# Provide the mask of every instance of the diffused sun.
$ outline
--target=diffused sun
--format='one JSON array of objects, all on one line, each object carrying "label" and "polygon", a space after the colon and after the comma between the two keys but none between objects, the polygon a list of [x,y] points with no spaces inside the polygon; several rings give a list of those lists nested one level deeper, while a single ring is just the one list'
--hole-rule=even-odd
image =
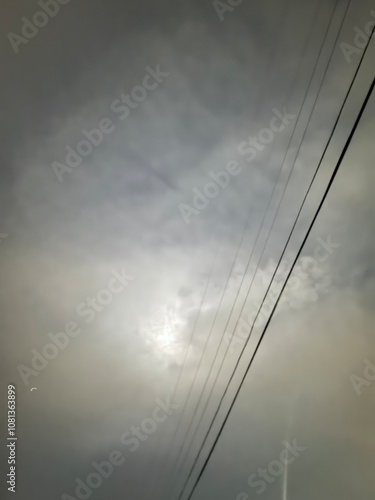
[{"label": "diffused sun", "polygon": [[147,345],[151,346],[154,353],[157,357],[166,357],[173,358],[176,362],[179,359],[184,345],[182,336],[183,322],[179,317],[175,309],[173,308],[168,308],[165,310],[160,311],[156,318],[146,322],[143,326],[142,333],[145,338]]}]

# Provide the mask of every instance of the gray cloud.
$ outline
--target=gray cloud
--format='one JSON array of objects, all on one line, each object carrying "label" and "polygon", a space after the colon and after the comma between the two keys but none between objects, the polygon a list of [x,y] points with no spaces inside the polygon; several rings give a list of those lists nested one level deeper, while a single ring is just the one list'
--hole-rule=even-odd
[{"label": "gray cloud", "polygon": [[[292,131],[280,134],[251,164],[237,153],[238,144],[268,125],[274,107],[282,110],[292,89],[290,111],[297,114],[334,2],[322,4],[306,57],[300,62],[317,3],[289,1],[286,5],[268,0],[262,3],[244,2],[221,23],[210,2],[104,2],[71,1],[16,57],[5,34],[20,29],[20,19],[35,12],[35,4],[5,1],[0,25],[3,36],[0,52],[4,64],[2,110],[4,115],[0,207],[0,231],[10,235],[0,246],[0,272],[5,285],[0,292],[3,350],[1,355],[3,380],[18,385],[18,498],[46,498],[74,491],[74,478],[88,475],[91,461],[104,459],[118,444],[118,437],[152,410],[155,399],[170,394],[179,372],[217,247],[219,252],[178,395],[180,403],[186,395],[247,220],[248,230],[198,380],[202,384],[230,311]],[[331,294],[299,309],[282,312],[273,325],[195,497],[228,499],[245,490],[247,476],[273,458],[280,448],[290,407],[296,405],[295,437],[309,448],[290,471],[291,495],[316,498],[329,492],[332,498],[354,492],[362,499],[373,497],[374,483],[369,464],[373,388],[358,399],[349,381],[350,374],[359,372],[363,359],[374,351],[372,338],[374,282],[373,262],[373,98],[305,252],[307,256],[314,247],[314,236],[331,233],[342,247],[323,268],[333,279]],[[260,272],[269,277],[323,149],[355,69],[337,50],[261,265]],[[161,464],[159,441],[170,435],[178,416],[171,418],[170,430],[157,432],[95,496],[140,496],[151,464]],[[82,334],[32,382],[39,389],[31,394],[18,377],[17,364],[30,364],[30,349],[42,349],[50,332],[57,333],[71,319],[82,325]],[[64,160],[64,146],[78,144],[82,128],[91,129],[107,116],[116,120],[116,130],[59,184],[50,163]],[[204,186],[211,170],[223,170],[228,161],[238,160],[244,171],[187,226],[177,206],[191,201],[193,188]],[[137,278],[88,326],[76,315],[77,304],[107,284],[111,270],[124,267]],[[121,123],[111,110],[111,102],[141,82],[147,66],[159,65],[172,74]],[[353,25],[361,26],[372,6],[364,1],[350,9],[341,39],[350,40]],[[365,77],[355,92],[335,143],[338,149],[363,95]],[[304,213],[296,235],[304,233],[326,178],[322,175]],[[226,364],[215,395],[216,402],[233,365],[233,359]],[[280,498],[280,482],[274,482],[265,493],[266,499]],[[265,228],[250,269],[254,268],[268,233]],[[187,422],[199,392],[195,389],[186,417]],[[291,255],[299,243],[297,236],[291,243]],[[340,13],[347,3],[339,1]]]}]

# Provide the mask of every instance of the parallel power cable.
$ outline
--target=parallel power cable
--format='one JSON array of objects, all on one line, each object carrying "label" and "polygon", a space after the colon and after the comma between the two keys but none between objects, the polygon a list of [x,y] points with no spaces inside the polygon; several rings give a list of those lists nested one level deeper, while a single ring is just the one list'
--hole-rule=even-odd
[{"label": "parallel power cable", "polygon": [[[214,321],[213,325],[215,323],[215,319]],[[318,59],[319,61],[319,57],[318,55]],[[314,24],[314,23],[313,22],[313,24]],[[323,44],[324,46],[324,43]],[[323,47],[323,46],[322,45],[322,47]],[[313,74],[314,74],[314,73],[313,72]],[[311,81],[310,82],[311,84]],[[275,187],[276,189],[276,186]],[[259,237],[259,234],[258,235]],[[246,272],[245,273],[246,275]],[[242,283],[241,284],[242,286]],[[241,286],[240,287],[241,289]],[[220,306],[219,307],[220,309]],[[216,316],[217,316],[217,315],[216,314]],[[216,317],[215,318],[216,320]],[[207,343],[206,344],[207,346]],[[202,359],[202,358],[201,357],[201,359]],[[199,371],[199,368],[198,369]],[[190,393],[189,392],[189,394],[190,394]],[[198,402],[198,404],[199,404],[199,403]]]},{"label": "parallel power cable", "polygon": [[242,378],[229,409],[211,448],[208,456],[204,463],[203,467],[195,483],[191,492],[186,500],[190,500],[199,481],[215,448],[226,423],[232,410],[236,400],[245,380],[267,330],[280,300],[281,296],[284,291],[289,279],[300,256],[313,227],[336,177],[340,167],[361,119],[375,86],[375,79],[374,79],[369,90],[353,128],[343,150],[321,201],[297,254],[283,286],[279,294],[270,316],[259,340],[246,370]]},{"label": "parallel power cable", "polygon": [[[206,281],[201,299],[198,310],[194,320],[193,326],[190,333],[189,337],[189,341],[187,347],[185,351],[183,360],[181,368],[175,384],[173,389],[171,401],[173,402],[175,398],[177,390],[179,384],[184,370],[186,366],[188,356],[193,340],[196,329],[201,313],[204,302],[206,298],[209,287],[216,265],[219,252],[219,245],[217,245],[211,267]],[[150,457],[150,465],[152,459]]]},{"label": "parallel power cable", "polygon": [[[276,213],[266,242],[265,245],[267,245],[268,240],[270,236],[278,211],[280,207],[279,203],[279,207]],[[197,426],[191,442],[187,451],[187,454],[185,458],[186,458],[189,452],[197,431],[198,430],[198,426]],[[210,395],[208,401],[207,401],[202,413],[204,414],[204,413],[206,409],[214,388],[216,384],[216,382],[215,382]],[[224,329],[224,334],[232,316],[233,308],[232,309],[232,310],[226,325]],[[288,177],[286,185],[285,184],[283,195],[284,195],[287,186],[289,181],[292,170],[291,170]],[[215,359],[214,363],[216,361],[217,355],[221,346],[221,342],[216,353]],[[245,301],[240,314],[241,315],[247,300],[248,294],[247,295]],[[315,70],[314,68],[314,71],[310,80],[310,83],[308,87],[309,89]],[[199,405],[202,398],[200,398],[200,399],[196,407],[195,408],[195,412]],[[257,268],[250,286],[251,287],[255,277],[257,270]],[[286,155],[284,156],[284,160],[282,163],[282,167],[284,166]],[[219,369],[219,374],[220,374],[224,359]],[[270,202],[272,200],[275,190],[274,190],[271,196]],[[211,369],[207,379],[207,382],[211,374],[212,370]],[[183,466],[185,462],[185,460],[181,466],[180,465],[179,471]],[[226,355],[229,347],[229,345],[225,354],[224,353],[224,358],[225,358]],[[191,424],[190,426],[187,435],[189,434],[191,428]],[[305,95],[304,103],[307,97],[307,92]],[[262,257],[264,252],[264,248],[260,259],[260,261]],[[279,177],[279,179],[282,171],[282,168],[281,168]],[[204,391],[207,384],[204,385],[203,391]],[[300,114],[303,108],[303,104],[300,112]],[[322,46],[323,49],[324,44],[324,40]],[[300,146],[301,147],[303,140],[303,138]],[[270,203],[269,204],[267,208],[268,209],[270,205]],[[269,213],[267,209],[266,214]],[[324,74],[323,81],[325,77],[325,75]],[[288,148],[288,150],[290,146],[290,142]],[[327,31],[326,35],[328,33],[328,29]],[[245,275],[246,273],[248,271],[245,271]],[[318,55],[318,59],[319,61],[319,57]],[[296,123],[298,123],[298,119]],[[264,222],[264,218],[262,222]],[[262,229],[263,225],[261,225]],[[259,237],[260,233],[258,233]],[[329,61],[328,64],[329,66]],[[311,113],[310,116],[311,118]],[[306,129],[305,132],[306,134]],[[298,150],[299,151],[300,147]],[[294,169],[294,164],[293,167]],[[281,204],[281,199],[280,202]],[[202,393],[203,396],[203,392]]]},{"label": "parallel power cable", "polygon": [[[204,471],[222,432],[247,375],[267,329],[270,323],[291,275],[314,225],[333,183],[358,126],[375,86],[375,79],[374,79],[369,90],[350,134],[348,138],[335,168],[321,201],[295,258],[274,306],[255,349],[248,366],[237,390],[217,436],[207,458],[199,475],[187,500],[190,500],[193,493]],[[249,336],[243,349],[240,358],[245,350],[258,317],[277,272],[298,221],[299,216],[306,201],[308,195],[308,191],[305,196],[304,201],[300,209],[293,227],[278,264],[261,305],[255,318]],[[334,130],[333,130],[330,140],[326,147],[311,184],[312,185],[320,167],[325,154],[331,141]],[[219,411],[229,386],[229,384],[220,402],[220,406],[214,418],[215,418]],[[338,119],[336,120],[335,129],[342,112],[342,110],[348,98],[349,92],[346,97]],[[181,499],[184,490],[192,474],[190,474],[179,497]],[[359,65],[355,74],[357,75],[360,67]],[[354,83],[355,77],[350,87],[351,89]],[[205,443],[203,443],[199,451],[201,451]],[[361,61],[361,63],[365,54],[364,52]]]},{"label": "parallel power cable", "polygon": [[[251,219],[251,212],[250,212],[241,240],[240,245],[238,246],[236,254],[232,264],[226,284],[224,288],[224,291],[221,297],[220,302],[213,321],[209,336],[207,338],[205,346],[203,350],[203,355],[205,351],[209,342],[213,327],[215,323],[226,291],[228,287],[231,276],[238,259],[239,253],[241,249],[248,229],[250,225]],[[282,18],[285,20],[287,1],[285,1]],[[268,77],[269,70],[272,65],[271,60],[266,71]],[[174,433],[173,443],[179,429]],[[198,369],[195,376],[193,383],[194,384],[199,368]],[[261,86],[262,92],[264,92],[265,86]],[[274,53],[271,58],[272,59],[276,58]],[[183,414],[187,405],[185,403],[184,407]],[[191,391],[190,389],[187,400],[189,398]],[[258,98],[258,107],[260,101]],[[201,361],[203,357],[202,355]],[[268,78],[265,79],[268,80]]]}]

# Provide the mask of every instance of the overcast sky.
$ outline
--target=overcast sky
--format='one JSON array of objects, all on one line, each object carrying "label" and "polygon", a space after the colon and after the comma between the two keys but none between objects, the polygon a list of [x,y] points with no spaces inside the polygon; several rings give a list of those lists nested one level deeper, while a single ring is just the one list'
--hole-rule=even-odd
[{"label": "overcast sky", "polygon": [[[169,499],[173,484],[182,486],[243,346],[240,341],[229,350],[215,386],[214,380],[227,346],[221,336],[234,332],[237,320],[258,309],[325,147],[363,52],[357,48],[347,60],[339,43],[354,44],[355,27],[362,29],[372,18],[373,0],[337,1],[248,0],[223,12],[209,0],[171,1],[70,0],[29,40],[22,35],[23,16],[30,20],[40,8],[35,1],[3,0],[0,19],[2,60],[0,230],[1,371],[3,384],[2,429],[6,433],[6,385],[17,386],[17,497],[23,500],[76,499],[76,479],[93,473],[92,462],[106,461],[113,450],[119,450],[126,460],[89,498]],[[331,190],[302,253],[294,283],[271,324],[193,499],[235,500],[250,498],[279,499],[374,498],[374,383],[362,387],[360,396],[354,389],[350,376],[363,375],[365,358],[375,363],[374,320],[374,131],[375,96],[372,96]],[[274,289],[278,291],[306,232],[374,76],[375,46],[372,42],[292,238]],[[294,440],[306,448],[287,471],[273,480],[259,496],[246,478],[278,457],[285,439]],[[133,453],[119,438],[152,415],[159,401],[171,396],[177,380],[176,409]],[[205,390],[202,405],[214,385],[213,394],[181,475],[171,472],[216,353],[218,357]],[[32,370],[33,348],[40,353],[53,336],[74,321],[81,332],[40,371],[22,379],[20,364]],[[197,190],[204,192],[214,175],[231,169],[229,186],[218,188],[202,209],[192,203]],[[112,296],[100,312],[86,303],[122,274],[128,277],[124,290]],[[243,357],[216,426],[217,431],[262,330],[259,323]],[[249,162],[250,148],[245,142],[270,127],[274,116],[279,128]],[[76,148],[88,130],[105,128],[89,155],[79,158]],[[175,440],[171,442],[193,380],[194,385]],[[2,489],[8,471],[2,439]],[[325,255],[317,265],[307,266],[316,255]],[[173,480],[161,489],[166,474]],[[77,167],[67,165],[74,155]]]}]

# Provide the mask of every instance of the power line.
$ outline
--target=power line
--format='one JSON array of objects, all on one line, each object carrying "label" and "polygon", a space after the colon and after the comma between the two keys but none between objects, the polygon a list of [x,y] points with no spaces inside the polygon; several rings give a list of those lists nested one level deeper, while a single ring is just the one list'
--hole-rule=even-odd
[{"label": "power line", "polygon": [[[183,417],[185,413],[186,407],[188,401],[198,373],[199,372],[202,360],[213,331],[214,326],[227,289],[229,284],[230,279],[236,263],[245,237],[251,221],[251,210],[244,230],[242,236],[240,244],[237,249],[237,251],[230,270],[229,275],[214,318],[211,327],[209,334],[207,337],[203,352],[191,386],[190,387],[182,412],[182,416],[179,420],[177,428],[175,430],[174,435],[172,439],[172,446],[173,446],[181,424]],[[266,72],[266,76],[268,75],[269,71],[272,66],[272,61],[275,57],[277,51],[273,51],[273,55],[270,57],[270,61]],[[284,6],[283,13],[283,17],[285,21],[287,2],[288,4],[287,0],[286,0]],[[265,86],[261,86],[261,95],[264,91]],[[260,99],[257,100],[258,108],[259,108]],[[265,79],[268,81],[268,78]]]},{"label": "power line", "polygon": [[188,345],[185,351],[183,362],[176,382],[173,389],[172,398],[171,398],[173,403],[176,395],[177,389],[179,384],[184,370],[186,366],[188,356],[193,340],[196,329],[201,313],[202,308],[209,288],[210,281],[211,281],[216,264],[219,252],[219,245],[217,245],[211,267],[205,285],[201,300],[199,306],[190,335]]},{"label": "power line", "polygon": [[[289,279],[299,258],[309,236],[324,203],[335,179],[347,151],[350,145],[366,107],[374,89],[375,83],[374,78],[357,118],[340,156],[321,201],[306,234],[294,260],[289,272],[266,324],[248,365],[226,415],[202,468],[195,482],[192,490],[187,499],[190,500],[199,481],[215,448],[232,409],[249,371],[252,363],[257,353],[277,307],[279,303],[281,296],[285,289]],[[266,293],[268,293],[277,271],[276,270]],[[292,232],[288,239],[287,246],[291,237]],[[253,324],[252,330],[256,321],[256,317]],[[283,255],[287,248],[284,247]],[[179,497],[182,498],[183,491]],[[261,308],[258,310],[258,316]],[[261,307],[265,301],[263,300]]]},{"label": "power line", "polygon": [[[247,300],[248,296],[256,275],[258,267],[263,255],[272,230],[280,207],[281,202],[285,193],[288,183],[295,164],[295,161],[291,170],[286,183],[284,187],[283,193],[273,220],[272,225],[269,231],[268,237],[266,241],[259,261],[243,305],[241,310],[240,315],[241,316]],[[315,74],[315,70],[319,61],[320,55],[324,45],[329,29],[331,22],[328,26],[317,60],[316,64],[311,76],[310,80],[298,118],[296,124],[298,124],[301,113],[308,94],[308,89],[310,88],[314,74]],[[200,421],[201,421],[209,403],[218,378],[221,372],[229,346],[228,346],[220,366],[219,371],[212,388],[208,399],[203,410]],[[199,427],[199,423],[194,433],[186,454],[184,459],[186,459],[196,436],[196,433]],[[238,296],[238,293],[227,322],[225,326],[223,335],[222,340],[224,336],[227,327],[231,318]],[[297,157],[299,151],[302,145],[309,122],[313,111],[316,105],[314,105],[310,114],[308,122],[305,131],[296,156]],[[292,138],[294,135],[294,130],[285,155],[282,164],[279,176],[280,177],[291,142]],[[269,206],[276,188],[276,185],[272,194],[266,211],[267,216]],[[206,387],[207,383],[212,371],[213,365],[212,366],[208,376],[206,383],[204,386],[203,391],[204,391]],[[202,392],[198,403],[195,408],[194,412],[196,411],[202,399],[203,393]],[[323,82],[332,56],[332,53],[327,65],[326,70],[323,77]],[[222,342],[221,342],[216,353],[214,364],[215,362]],[[192,419],[187,435],[189,434],[193,421]],[[320,88],[315,101],[316,102],[320,92]],[[186,460],[182,464],[179,470],[184,466]],[[261,225],[260,231],[263,226],[264,218]],[[338,34],[334,45],[335,46],[337,40]],[[332,20],[333,15],[332,13],[331,20]],[[260,233],[259,231],[258,236],[259,238]],[[245,275],[247,271],[246,268]],[[240,287],[241,289],[242,282]]]}]

